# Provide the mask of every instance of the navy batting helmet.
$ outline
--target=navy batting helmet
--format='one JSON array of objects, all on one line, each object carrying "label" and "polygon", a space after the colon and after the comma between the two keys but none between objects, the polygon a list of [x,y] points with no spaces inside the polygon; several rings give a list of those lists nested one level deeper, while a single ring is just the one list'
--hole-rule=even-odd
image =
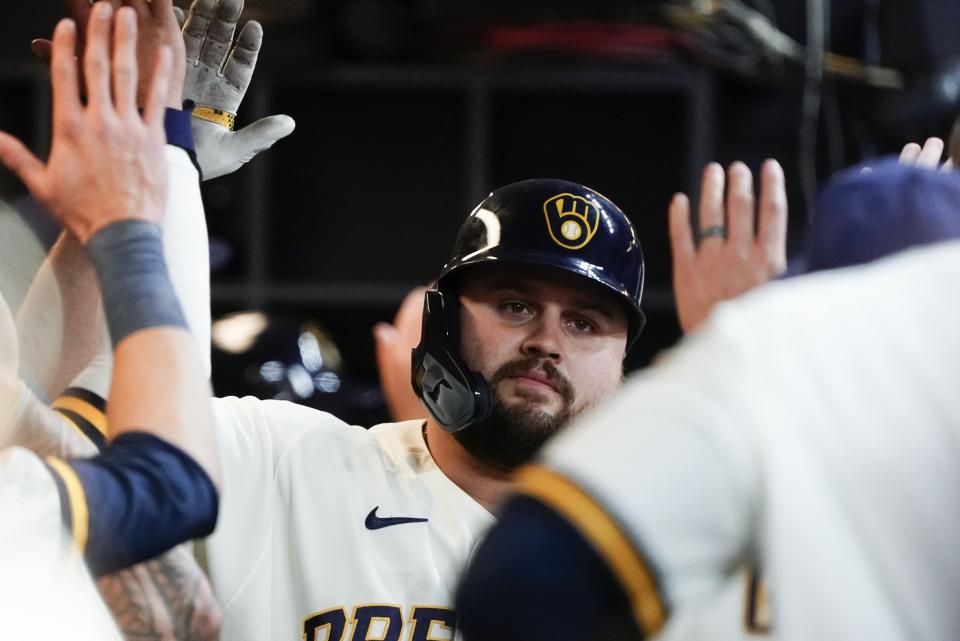
[{"label": "navy batting helmet", "polygon": [[629,319],[627,350],[633,345],[644,326],[645,318],[640,306],[644,280],[643,256],[634,228],[624,213],[606,197],[580,184],[554,179],[533,179],[510,184],[495,191],[476,207],[460,228],[451,257],[442,270],[435,288],[426,293],[421,341],[413,352],[412,384],[417,393],[440,424],[451,433],[481,421],[490,414],[492,400],[488,386],[480,375],[471,371],[459,354],[458,311],[456,280],[466,270],[482,264],[501,263],[544,266],[569,272],[609,290],[624,303]]}]

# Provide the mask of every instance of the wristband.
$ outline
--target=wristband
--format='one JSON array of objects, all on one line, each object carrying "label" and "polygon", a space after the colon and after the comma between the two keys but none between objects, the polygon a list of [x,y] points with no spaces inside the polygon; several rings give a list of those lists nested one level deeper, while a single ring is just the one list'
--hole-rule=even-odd
[{"label": "wristband", "polygon": [[193,108],[192,115],[197,118],[218,124],[229,131],[233,131],[235,124],[236,114],[212,107],[198,105]]},{"label": "wristband", "polygon": [[86,247],[98,275],[108,327],[114,347],[132,333],[142,329],[166,326],[188,328],[181,307],[169,277],[163,252],[160,226],[142,220],[123,220],[104,227],[89,240]]}]

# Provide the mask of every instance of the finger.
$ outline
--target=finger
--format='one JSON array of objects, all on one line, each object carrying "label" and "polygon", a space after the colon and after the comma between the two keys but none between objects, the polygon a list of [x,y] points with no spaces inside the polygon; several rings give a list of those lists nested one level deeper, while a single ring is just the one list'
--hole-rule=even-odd
[{"label": "finger", "polygon": [[724,197],[725,175],[722,167],[716,163],[710,163],[704,170],[701,187],[699,215],[697,223],[700,231],[713,227],[724,227]]},{"label": "finger", "polygon": [[178,24],[181,29],[183,28],[186,20],[186,16],[184,11],[180,7],[174,6],[173,11],[176,18]]},{"label": "finger", "polygon": [[777,160],[769,159],[762,165],[758,235],[758,243],[771,266],[778,273],[786,267],[786,243],[788,223],[788,206],[784,172]]},{"label": "finger", "polygon": [[172,70],[172,50],[167,46],[161,46],[157,51],[155,64],[146,99],[144,111],[144,120],[149,127],[158,129],[162,131],[164,123],[165,108]]},{"label": "finger", "polygon": [[84,67],[89,105],[92,109],[107,109],[111,103],[109,75],[109,42],[113,9],[109,2],[103,0],[96,4],[92,12],[88,26],[86,49],[84,60]]},{"label": "finger", "polygon": [[134,9],[136,13],[139,17],[144,17],[150,15],[152,2],[148,2],[147,0],[121,0],[121,5]]},{"label": "finger", "polygon": [[136,112],[137,71],[136,54],[137,32],[137,17],[134,9],[130,7],[123,7],[117,14],[115,21],[113,52],[113,92],[115,104],[119,114],[123,116],[130,116]]},{"label": "finger", "polygon": [[85,25],[89,18],[92,7],[90,0],[65,0],[65,6],[69,16],[81,27]]},{"label": "finger", "polygon": [[674,195],[668,210],[669,224],[669,233],[672,252],[674,275],[686,269],[694,261],[696,253],[695,243],[690,218],[690,204],[688,198],[683,194],[679,193]]},{"label": "finger", "polygon": [[213,19],[217,8],[217,0],[194,0],[183,28],[183,33],[186,51],[187,60],[195,64],[199,64],[200,54],[210,23]]},{"label": "finger", "polygon": [[953,170],[954,166],[954,162],[952,157],[949,157],[944,163],[941,167],[941,171],[949,171]]},{"label": "finger", "polygon": [[36,39],[31,42],[31,50],[35,56],[36,56],[44,62],[49,65],[51,61],[52,51],[52,43],[50,40],[42,39]]},{"label": "finger", "polygon": [[85,51],[85,38],[88,25],[93,6],[90,0],[65,0],[65,5],[68,16],[72,18],[75,22],[77,27],[77,39],[75,55],[81,59]]},{"label": "finger", "polygon": [[295,121],[287,115],[274,115],[259,120],[234,133],[235,144],[238,149],[253,150],[257,153],[270,147],[279,140],[291,134],[295,128]]},{"label": "finger", "polygon": [[916,163],[918,166],[935,169],[939,166],[944,149],[944,142],[941,138],[931,137],[925,141],[924,145],[917,159]]},{"label": "finger", "polygon": [[81,112],[81,107],[79,93],[78,64],[74,54],[77,34],[76,24],[70,19],[64,19],[56,26],[51,52],[51,71],[54,135],[64,130],[64,126],[79,116]]},{"label": "finger", "polygon": [[249,21],[242,28],[235,46],[230,55],[224,68],[224,76],[231,85],[238,87],[243,91],[248,87],[257,63],[258,56],[262,43],[263,33],[262,26],[257,21]]},{"label": "finger", "polygon": [[733,163],[727,171],[727,239],[741,247],[752,246],[754,238],[755,202],[752,171],[743,163],[738,161]]},{"label": "finger", "polygon": [[921,147],[916,143],[911,142],[904,146],[899,157],[899,162],[902,164],[914,164],[922,151]]},{"label": "finger", "polygon": [[392,354],[392,347],[398,339],[398,332],[394,326],[385,322],[379,322],[372,329],[375,345],[375,354],[379,369],[384,370],[389,369],[389,364]]},{"label": "finger", "polygon": [[43,200],[43,177],[45,168],[42,162],[35,156],[16,138],[0,130],[0,162],[16,176],[38,200]]},{"label": "finger", "polygon": [[150,0],[149,5],[150,10],[153,17],[159,19],[163,19],[171,14],[175,14],[175,8],[173,5],[172,0]]},{"label": "finger", "polygon": [[201,50],[200,59],[202,63],[220,70],[232,45],[237,22],[243,9],[243,0],[220,0],[220,2],[215,19],[211,22]]}]

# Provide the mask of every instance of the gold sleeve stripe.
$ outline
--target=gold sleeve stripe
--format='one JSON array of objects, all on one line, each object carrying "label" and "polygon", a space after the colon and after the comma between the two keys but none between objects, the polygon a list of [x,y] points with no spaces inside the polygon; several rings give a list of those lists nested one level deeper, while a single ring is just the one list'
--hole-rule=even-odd
[{"label": "gold sleeve stripe", "polygon": [[88,422],[103,436],[107,438],[108,432],[106,415],[98,408],[86,400],[70,396],[61,396],[50,406],[55,410],[67,410],[75,413]]},{"label": "gold sleeve stripe", "polygon": [[65,461],[55,457],[47,457],[46,462],[60,477],[66,489],[70,508],[72,533],[75,546],[82,555],[85,551],[89,532],[89,516],[86,496],[83,486],[75,472]]},{"label": "gold sleeve stripe", "polygon": [[594,548],[607,563],[627,594],[635,618],[646,636],[653,635],[663,627],[666,617],[666,608],[660,595],[653,575],[640,553],[609,514],[589,495],[567,478],[540,466],[529,466],[518,472],[519,491],[542,502],[569,521]]}]

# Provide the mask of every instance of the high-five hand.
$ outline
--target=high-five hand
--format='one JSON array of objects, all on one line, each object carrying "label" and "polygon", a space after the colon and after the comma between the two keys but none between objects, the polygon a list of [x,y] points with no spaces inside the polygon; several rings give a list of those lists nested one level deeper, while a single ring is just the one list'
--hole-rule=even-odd
[{"label": "high-five hand", "polygon": [[[137,57],[140,81],[137,89],[138,105],[143,106],[155,58],[154,53],[159,46],[168,46],[173,52],[173,70],[167,94],[166,106],[180,110],[183,98],[183,80],[185,64],[183,51],[184,47],[172,0],[98,0],[110,4],[115,11],[123,5],[132,7],[137,12],[138,32]],[[67,14],[77,24],[77,55],[82,58],[85,51],[85,34],[92,10],[95,5],[88,0],[65,0]],[[49,40],[37,39],[31,43],[32,50],[40,57],[49,63],[53,46]]]},{"label": "high-five hand", "polygon": [[196,104],[192,128],[196,142],[197,156],[205,181],[234,172],[277,141],[293,132],[296,123],[288,115],[277,115],[266,117],[238,131],[232,131],[235,116],[251,82],[262,43],[263,31],[259,23],[251,20],[244,25],[234,44],[234,33],[244,5],[243,0],[194,0],[183,29],[187,61],[184,97]]},{"label": "high-five hand", "polygon": [[743,163],[733,163],[726,174],[718,164],[712,163],[704,169],[700,198],[699,229],[695,237],[692,229],[689,199],[683,194],[677,194],[671,203],[669,211],[669,225],[673,259],[673,278],[679,319],[684,332],[691,332],[700,325],[719,302],[736,297],[770,280],[786,268],[787,203],[783,170],[775,160],[767,160],[762,167],[759,209],[755,204],[752,173]]},{"label": "high-five hand", "polygon": [[51,70],[53,90],[53,139],[50,157],[45,165],[17,139],[0,131],[0,161],[21,179],[36,199],[83,243],[104,226],[121,219],[137,219],[159,222],[164,212],[167,176],[163,150],[165,139],[163,123],[172,66],[172,53],[168,47],[158,48],[151,79],[144,94],[143,116],[138,110],[137,12],[128,6],[115,11],[109,2],[97,2],[90,13],[83,64],[87,101],[84,107],[79,91],[78,64],[75,55],[78,28],[72,19],[60,21],[53,37]]}]

